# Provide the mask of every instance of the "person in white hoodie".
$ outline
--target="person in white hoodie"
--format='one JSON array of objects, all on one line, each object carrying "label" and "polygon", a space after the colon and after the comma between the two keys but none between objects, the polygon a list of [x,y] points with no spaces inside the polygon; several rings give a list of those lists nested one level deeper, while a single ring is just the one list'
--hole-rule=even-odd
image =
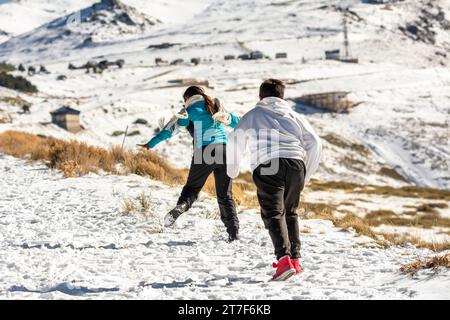
[{"label": "person in white hoodie", "polygon": [[299,260],[301,244],[299,234],[298,217],[296,211],[299,205],[300,195],[305,185],[317,169],[321,158],[322,145],[319,137],[306,119],[295,111],[284,98],[285,85],[281,80],[270,79],[263,82],[260,88],[260,101],[256,107],[243,116],[234,130],[228,138],[227,151],[227,173],[231,178],[235,178],[239,175],[240,165],[246,152],[250,153],[251,168],[253,172],[253,179],[257,188],[257,195],[261,210],[261,216],[273,242],[278,263],[274,263],[276,270],[272,280],[285,280],[294,275],[302,272]]}]

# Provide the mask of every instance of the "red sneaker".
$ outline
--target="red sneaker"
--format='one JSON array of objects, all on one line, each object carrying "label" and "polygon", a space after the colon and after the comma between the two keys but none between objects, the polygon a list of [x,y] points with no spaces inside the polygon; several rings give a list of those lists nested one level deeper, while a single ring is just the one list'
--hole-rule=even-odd
[{"label": "red sneaker", "polygon": [[296,272],[296,274],[299,274],[303,272],[303,271],[299,262],[299,259],[291,259],[291,262]]},{"label": "red sneaker", "polygon": [[279,259],[278,263],[273,263],[273,267],[278,269],[277,270],[272,279],[274,281],[284,281],[288,279],[296,273],[296,271],[294,267],[291,262],[291,260],[289,256],[285,256],[280,259]]}]

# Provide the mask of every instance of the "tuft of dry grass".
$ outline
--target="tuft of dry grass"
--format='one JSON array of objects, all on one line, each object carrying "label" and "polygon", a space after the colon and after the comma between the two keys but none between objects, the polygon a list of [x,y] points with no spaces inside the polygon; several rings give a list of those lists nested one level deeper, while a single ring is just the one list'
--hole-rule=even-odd
[{"label": "tuft of dry grass", "polygon": [[419,198],[433,200],[441,200],[450,201],[450,191],[441,189],[424,188],[413,186],[408,186],[397,188],[387,186],[365,185],[359,185],[359,184],[341,181],[322,181],[312,180],[308,187],[314,191],[331,191],[340,190],[356,194],[378,195],[385,196],[405,197],[410,198]]},{"label": "tuft of dry grass", "polygon": [[344,229],[348,229],[350,228],[354,229],[357,234],[369,237],[375,239],[377,238],[376,234],[372,231],[370,227],[365,221],[353,214],[350,214],[350,213],[343,217],[345,218],[337,219],[333,222],[336,226]]},{"label": "tuft of dry grass", "polygon": [[426,212],[430,212],[428,213],[435,212],[436,212],[436,208],[440,209],[444,209],[448,208],[448,204],[444,203],[426,203],[428,204],[423,204],[417,207],[417,211]]},{"label": "tuft of dry grass", "polygon": [[419,259],[409,264],[404,265],[400,268],[401,272],[413,275],[417,273],[418,271],[427,269],[446,268],[450,268],[450,253],[443,255],[439,255],[425,260]]},{"label": "tuft of dry grass", "polygon": [[386,210],[376,210],[368,213],[363,219],[368,225],[375,227],[382,225],[404,226],[411,227],[421,227],[426,229],[430,229],[436,227],[450,228],[450,218],[441,217],[439,213],[433,210],[429,212],[412,211],[408,211],[402,214],[409,216],[406,218],[401,216],[392,211]]},{"label": "tuft of dry grass", "polygon": [[0,101],[13,106],[17,106],[21,107],[25,105],[26,105],[30,106],[31,104],[25,100],[18,96],[16,97],[6,96],[2,96],[4,97],[0,97]]},{"label": "tuft of dry grass", "polygon": [[143,208],[141,209],[146,211],[150,210],[151,206],[151,204],[150,197],[143,192],[142,192],[138,199],[139,201],[140,207]]},{"label": "tuft of dry grass", "polygon": [[300,204],[299,210],[298,212],[300,217],[307,218],[315,219],[334,220],[333,212],[338,208],[336,206],[326,203],[315,203],[303,201]]},{"label": "tuft of dry grass", "polygon": [[378,236],[383,238],[379,239],[378,243],[386,247],[393,246],[401,246],[412,245],[418,248],[428,249],[434,252],[440,252],[450,250],[450,242],[446,241],[447,242],[429,242],[424,240],[419,237],[408,234],[402,234],[402,235],[387,233],[377,233]]},{"label": "tuft of dry grass", "polygon": [[134,214],[145,218],[148,225],[145,232],[149,234],[156,234],[163,233],[164,231],[163,225],[158,213],[153,210],[150,197],[143,191],[135,201],[127,197],[122,200],[121,207],[122,213],[130,215]]},{"label": "tuft of dry grass", "polygon": [[[335,206],[321,203],[304,203],[301,205],[305,208],[306,218],[311,219],[330,220],[336,227],[344,229],[348,229],[352,228],[359,236],[363,235],[374,239],[378,239],[376,235],[371,229],[369,225],[362,219],[358,217],[352,213],[348,213],[343,217],[340,218],[335,216],[333,213],[336,208]],[[313,211],[309,214],[307,213],[309,210]]]},{"label": "tuft of dry grass", "polygon": [[137,208],[135,202],[128,198],[126,198],[122,200],[121,207],[123,213],[130,214],[136,212]]},{"label": "tuft of dry grass", "polygon": [[[385,210],[374,211],[368,214],[364,218],[360,218],[351,212],[342,217],[338,217],[333,213],[344,213],[341,211],[337,210],[336,206],[324,203],[311,203],[305,202],[301,204],[299,212],[303,218],[314,219],[328,220],[332,222],[335,227],[346,229],[353,229],[359,237],[362,235],[375,239],[376,243],[384,247],[395,246],[404,246],[410,244],[420,248],[425,248],[437,252],[450,250],[450,242],[427,242],[420,238],[405,234],[400,235],[380,232],[375,232],[371,227],[383,224],[417,226],[427,226],[426,222],[427,216],[418,217],[418,220],[398,218],[393,211]],[[439,223],[433,220],[433,226]]]}]

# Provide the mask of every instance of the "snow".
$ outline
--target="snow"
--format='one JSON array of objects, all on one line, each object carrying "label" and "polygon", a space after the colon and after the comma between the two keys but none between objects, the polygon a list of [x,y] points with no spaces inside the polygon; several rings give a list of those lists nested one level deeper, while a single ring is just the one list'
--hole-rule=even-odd
[{"label": "snow", "polygon": [[[346,3],[362,20],[348,19],[352,53],[362,61],[356,65],[323,60],[324,51],[342,47],[341,14],[335,7],[343,2],[331,0],[291,2],[257,1],[152,1],[129,0],[124,2],[145,14],[161,21],[144,32],[126,36],[115,33],[116,27],[108,22],[92,45],[81,45],[86,35],[92,33],[91,25],[74,26],[72,35],[67,36],[67,26],[54,29],[48,19],[38,18],[41,25],[0,45],[0,53],[3,59],[16,64],[35,65],[44,64],[53,74],[36,76],[31,79],[40,89],[40,94],[26,98],[34,104],[31,115],[19,115],[12,125],[0,125],[0,131],[13,128],[64,138],[73,138],[104,146],[122,143],[122,137],[110,136],[115,131],[124,131],[128,124],[142,133],[125,141],[128,148],[151,138],[160,117],[168,117],[181,106],[182,88],[167,88],[170,80],[186,78],[208,79],[214,88],[207,91],[212,95],[221,98],[229,110],[242,115],[256,104],[257,88],[263,78],[276,77],[294,81],[287,89],[287,98],[296,98],[304,94],[339,90],[350,91],[352,100],[362,103],[348,115],[326,114],[296,106],[299,112],[304,112],[322,136],[328,134],[337,135],[368,147],[372,152],[365,155],[325,143],[325,160],[316,178],[328,180],[347,180],[352,182],[399,186],[405,183],[379,173],[382,167],[393,168],[411,183],[416,185],[448,189],[450,181],[449,99],[450,75],[447,59],[435,54],[444,50],[450,41],[443,32],[435,46],[411,40],[398,30],[399,26],[416,20],[424,1],[407,1],[391,4],[391,10],[353,0]],[[41,124],[49,121],[49,112],[62,104],[71,104],[82,111],[82,121],[86,130],[74,136],[55,127]],[[189,160],[185,155],[189,153],[191,144],[187,135],[181,135],[169,143],[159,146],[156,151],[181,167],[189,166]],[[107,71],[102,75],[86,74],[82,71],[67,71],[68,62],[80,65],[89,60],[115,59],[126,59],[125,69]],[[288,59],[255,61],[222,61],[225,54],[241,54],[250,50],[260,50],[272,57],[279,51],[288,52]],[[67,12],[61,13],[48,1],[41,6],[54,13],[53,19],[72,15],[74,10],[90,7],[94,1],[67,1]],[[187,61],[196,56],[204,60],[198,67],[188,63],[176,66],[156,66],[153,61],[158,56],[170,61],[181,58]],[[7,17],[11,6],[20,6],[20,10],[32,10],[37,17],[40,11],[31,0],[1,5],[0,17]],[[146,49],[150,44],[179,43],[172,48],[160,50]],[[138,118],[149,119],[149,126],[131,125]],[[15,113],[15,109],[0,103],[0,108]],[[67,75],[68,81],[56,81],[59,74]],[[434,3],[446,9],[447,2],[440,0]],[[16,34],[24,32],[11,24]],[[13,21],[22,21],[24,17],[19,16]]]},{"label": "snow", "polygon": [[[449,31],[435,25],[436,45],[414,41],[400,31],[399,27],[415,21],[428,0],[406,0],[386,6],[365,4],[360,1],[315,0],[299,1],[249,0],[154,0],[122,0],[139,17],[145,16],[157,23],[140,30],[116,28],[114,15],[106,14],[105,27],[94,24],[67,25],[63,22],[81,12],[90,13],[95,0],[20,0],[0,5],[0,61],[37,66],[44,64],[52,74],[28,77],[39,89],[39,94],[29,95],[0,88],[0,113],[11,116],[13,123],[0,123],[0,131],[18,130],[70,140],[75,139],[104,147],[121,144],[124,136],[112,134],[116,131],[139,131],[138,135],[126,138],[125,147],[130,149],[152,137],[160,117],[168,118],[181,107],[183,87],[168,87],[173,79],[192,78],[210,81],[208,93],[223,100],[228,110],[241,116],[256,104],[259,83],[265,78],[277,77],[288,81],[286,96],[291,100],[307,94],[339,90],[351,92],[351,100],[362,103],[349,114],[330,114],[292,102],[292,108],[305,115],[322,137],[329,135],[369,149],[369,153],[324,141],[323,162],[314,179],[398,187],[411,184],[450,190],[450,90]],[[332,227],[329,222],[314,220],[302,221],[305,275],[283,284],[270,284],[272,254],[269,239],[256,212],[252,209],[242,213],[243,239],[238,244],[226,245],[223,227],[217,217],[216,202],[204,195],[191,212],[180,219],[177,227],[158,234],[151,234],[159,219],[120,213],[120,203],[126,196],[135,200],[142,191],[148,192],[159,218],[175,204],[179,190],[144,178],[94,175],[64,180],[59,173],[4,156],[0,159],[1,187],[5,191],[0,197],[0,296],[10,298],[215,298],[255,298],[259,299],[326,298],[449,298],[448,271],[425,271],[413,278],[398,273],[399,265],[432,254],[412,247],[382,249],[365,239]],[[361,217],[374,210],[388,210],[400,214],[425,203],[442,201],[348,193],[337,190],[313,192],[307,189],[302,201],[331,204]],[[352,54],[360,59],[359,65],[324,60],[324,51],[342,48],[342,14],[337,8],[347,6],[362,19],[351,15],[348,22]],[[156,152],[178,167],[189,167],[192,142],[188,134],[181,134],[156,148]],[[81,120],[84,130],[74,135],[50,123],[50,111],[67,104],[81,111]],[[429,241],[449,241],[448,229],[383,226],[376,230],[417,236]],[[109,68],[102,75],[68,70],[68,64],[83,65],[87,60],[126,60],[124,69]],[[226,54],[237,55],[258,49],[271,58],[258,61],[223,61]],[[19,107],[7,104],[1,98],[17,96],[32,103],[31,114],[22,114]],[[180,65],[154,65],[157,56],[169,61],[181,58],[187,61]],[[440,6],[450,18],[450,0],[435,0],[431,5]],[[381,173],[383,168],[392,168],[408,181],[399,180]],[[179,44],[167,49],[151,50],[147,46],[163,43]],[[272,59],[277,52],[287,52],[288,59]],[[203,59],[197,67],[188,62],[194,56]],[[438,209],[442,217],[450,217],[450,208]],[[92,33],[96,35],[90,45],[82,44]],[[133,124],[138,118],[147,119],[148,125]],[[67,81],[56,81],[58,75],[67,75]]]},{"label": "snow", "polygon": [[[450,299],[449,270],[424,271],[413,277],[401,274],[399,268],[402,264],[411,262],[418,257],[431,256],[430,251],[408,247],[379,248],[370,239],[333,227],[330,221],[314,220],[301,221],[303,265],[304,273],[284,283],[269,282],[272,272],[272,244],[257,211],[249,210],[240,213],[242,239],[236,243],[226,244],[225,230],[217,216],[217,206],[214,200],[203,194],[191,211],[180,217],[175,228],[156,233],[164,213],[174,205],[180,189],[166,186],[151,180],[136,176],[106,176],[93,174],[79,178],[64,179],[59,173],[38,164],[32,164],[6,156],[1,156],[0,163],[2,196],[0,202],[0,297],[8,299],[353,299]],[[136,199],[143,191],[149,195],[155,217],[147,219],[144,215],[121,213],[121,201],[126,197]]]},{"label": "snow", "polygon": [[95,2],[92,0],[79,0],[75,1],[67,0],[46,0],[42,1],[24,0],[19,1],[12,1],[1,5],[0,10],[0,29],[12,34],[13,35],[18,35],[33,30],[39,26],[63,15],[83,8]]}]

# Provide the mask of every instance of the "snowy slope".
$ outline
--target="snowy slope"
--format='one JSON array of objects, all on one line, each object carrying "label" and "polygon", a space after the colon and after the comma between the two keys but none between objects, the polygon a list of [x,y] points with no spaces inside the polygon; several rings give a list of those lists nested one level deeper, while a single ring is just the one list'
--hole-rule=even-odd
[{"label": "snowy slope", "polygon": [[[393,168],[412,184],[450,189],[450,144],[449,133],[450,77],[448,52],[450,39],[444,22],[449,19],[449,1],[400,1],[387,6],[367,4],[360,1],[253,1],[249,0],[215,1],[130,1],[122,1],[163,22],[152,27],[148,35],[130,40],[104,29],[104,38],[93,45],[81,45],[86,38],[76,25],[73,36],[65,36],[66,28],[49,28],[48,24],[0,45],[0,56],[13,63],[45,64],[53,74],[33,77],[40,90],[39,95],[26,98],[34,103],[31,115],[19,115],[13,124],[0,125],[0,131],[13,128],[66,138],[74,136],[54,126],[41,124],[49,121],[49,112],[65,103],[80,109],[85,130],[75,138],[105,146],[121,143],[123,136],[111,136],[114,131],[124,131],[127,125],[141,133],[126,140],[127,147],[147,140],[153,133],[159,117],[169,117],[181,104],[182,88],[167,88],[173,80],[185,78],[208,79],[214,88],[210,93],[223,99],[228,109],[242,115],[256,103],[257,88],[261,80],[268,77],[278,77],[288,81],[287,98],[296,98],[304,94],[339,90],[350,91],[352,99],[362,103],[350,114],[336,115],[317,112],[300,105],[292,106],[300,112],[304,112],[322,136],[335,135],[353,144],[365,145],[371,152],[360,152],[325,141],[324,161],[317,178],[394,185],[403,185],[403,181],[381,174],[383,168]],[[342,8],[349,6],[349,33],[352,54],[360,58],[360,64],[355,65],[323,60],[325,50],[342,48]],[[189,165],[190,139],[184,134],[159,147],[156,151],[181,167]],[[123,70],[110,70],[101,75],[86,74],[82,71],[67,71],[68,62],[80,65],[91,59],[97,60],[105,58],[113,60],[123,58],[127,61]],[[237,61],[224,62],[224,54],[242,54],[251,50],[261,50],[272,58],[276,52],[288,52],[287,60]],[[419,26],[422,33],[429,29],[435,32],[434,44],[414,37],[400,29],[410,25]],[[157,56],[169,61],[181,58],[188,62],[193,56],[205,60],[198,66],[187,63],[175,66],[155,66],[154,61]],[[173,47],[159,50],[146,48],[163,43],[173,43]],[[149,120],[149,126],[131,124],[140,117]],[[68,81],[56,81],[56,75],[67,75]],[[427,16],[432,27],[423,24],[424,9]],[[14,113],[17,108],[1,104],[2,108]]]},{"label": "snowy slope", "polygon": [[52,20],[85,7],[93,3],[93,0],[79,0],[75,1],[71,0],[46,0],[42,1],[26,0],[16,0],[0,5],[0,29],[14,36],[30,31]]},{"label": "snowy slope", "polygon": [[[411,247],[380,249],[369,239],[332,227],[331,222],[313,220],[301,221],[304,274],[284,283],[268,282],[272,273],[272,245],[257,211],[249,210],[240,214],[242,240],[230,245],[225,242],[224,229],[218,217],[216,201],[203,195],[191,211],[180,218],[175,228],[158,233],[163,215],[176,201],[179,188],[168,187],[137,176],[124,177],[91,175],[81,178],[65,179],[58,173],[39,165],[33,165],[5,156],[0,156],[1,187],[0,211],[0,297],[10,299],[261,299],[448,299],[450,295],[449,271],[423,271],[413,277],[401,274],[398,267],[419,257],[428,257],[430,252]],[[125,196],[135,200],[144,191],[151,198],[153,217],[120,213],[121,203]]]},{"label": "snowy slope", "polygon": [[120,1],[116,0],[103,0],[88,7],[52,21],[33,31],[22,36],[16,37],[5,44],[5,49],[15,52],[21,52],[27,55],[35,56],[34,48],[43,51],[62,52],[96,45],[101,43],[128,37],[135,37],[144,34],[148,34],[154,25],[161,22],[157,19],[143,14],[132,7],[126,5]]}]

